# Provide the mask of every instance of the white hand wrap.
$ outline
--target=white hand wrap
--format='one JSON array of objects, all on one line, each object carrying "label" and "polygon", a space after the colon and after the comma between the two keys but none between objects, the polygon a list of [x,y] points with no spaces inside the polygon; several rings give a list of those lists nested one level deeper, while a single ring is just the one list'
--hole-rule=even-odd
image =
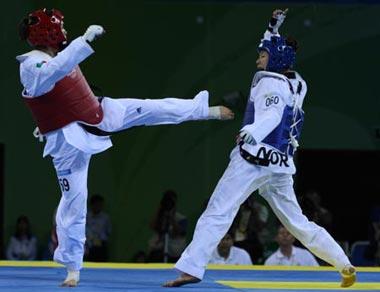
[{"label": "white hand wrap", "polygon": [[87,42],[91,42],[95,39],[99,37],[105,33],[105,31],[103,27],[99,25],[93,25],[89,26],[83,36],[83,37]]},{"label": "white hand wrap", "polygon": [[286,12],[279,12],[273,16],[272,17],[269,24],[268,29],[270,31],[274,34],[278,34],[278,31],[280,27],[284,21],[286,17]]},{"label": "white hand wrap", "polygon": [[211,106],[213,107],[209,107],[209,110],[208,119],[221,119],[221,111],[220,106]]}]

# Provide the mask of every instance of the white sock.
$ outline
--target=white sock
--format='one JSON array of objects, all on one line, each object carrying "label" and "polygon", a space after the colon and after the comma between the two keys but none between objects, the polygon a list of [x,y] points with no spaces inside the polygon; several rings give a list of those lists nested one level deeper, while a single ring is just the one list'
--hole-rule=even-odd
[{"label": "white sock", "polygon": [[209,107],[209,111],[208,118],[211,119],[221,119],[221,113],[220,106],[211,106],[213,107]]}]

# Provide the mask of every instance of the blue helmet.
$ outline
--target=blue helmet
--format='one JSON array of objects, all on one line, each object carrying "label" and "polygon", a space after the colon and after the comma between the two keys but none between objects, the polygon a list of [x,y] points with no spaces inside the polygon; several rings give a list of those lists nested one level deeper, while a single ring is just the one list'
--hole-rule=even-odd
[{"label": "blue helmet", "polygon": [[266,70],[269,71],[280,73],[287,69],[292,68],[295,62],[295,57],[296,53],[294,47],[287,45],[284,37],[272,36],[270,40],[263,39],[258,47],[258,51],[266,51],[269,55],[269,59],[268,64]]}]

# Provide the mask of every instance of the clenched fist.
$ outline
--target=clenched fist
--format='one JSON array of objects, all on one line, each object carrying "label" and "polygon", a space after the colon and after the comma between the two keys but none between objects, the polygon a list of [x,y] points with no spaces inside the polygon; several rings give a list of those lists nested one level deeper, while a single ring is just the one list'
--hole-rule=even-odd
[{"label": "clenched fist", "polygon": [[91,42],[96,39],[103,35],[105,32],[104,28],[102,26],[98,25],[90,25],[87,29],[83,36],[83,37],[87,42]]}]

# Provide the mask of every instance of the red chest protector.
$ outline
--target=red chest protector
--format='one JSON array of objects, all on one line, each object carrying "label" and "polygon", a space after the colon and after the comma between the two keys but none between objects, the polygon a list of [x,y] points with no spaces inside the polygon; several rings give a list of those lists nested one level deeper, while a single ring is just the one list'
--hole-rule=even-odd
[{"label": "red chest protector", "polygon": [[95,125],[99,124],[103,118],[103,112],[100,104],[97,98],[93,93],[82,73],[78,65],[71,73],[55,84],[54,88],[49,92],[41,96],[34,98],[24,98],[25,102],[31,111],[34,119],[39,127],[40,133],[44,134],[63,127],[75,121],[82,122],[86,124]]}]

